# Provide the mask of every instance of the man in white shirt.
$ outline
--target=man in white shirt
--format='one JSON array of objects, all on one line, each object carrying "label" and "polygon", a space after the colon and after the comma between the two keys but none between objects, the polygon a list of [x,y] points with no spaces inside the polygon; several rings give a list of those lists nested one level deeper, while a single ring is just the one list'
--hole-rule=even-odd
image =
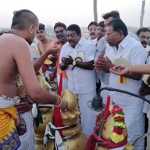
[{"label": "man in white shirt", "polygon": [[145,49],[146,51],[150,51],[150,46],[148,44],[150,41],[150,29],[146,27],[144,27],[140,28],[137,32],[137,37],[138,35],[140,42],[141,40],[141,43]]},{"label": "man in white shirt", "polygon": [[104,23],[104,21],[102,21],[98,23],[97,26],[97,37],[96,50],[98,54],[101,54],[105,49],[106,45],[106,41],[104,35],[105,37]]},{"label": "man in white shirt", "polygon": [[[113,10],[109,12],[108,12],[104,14],[103,13],[102,19],[103,17],[104,21],[101,21],[97,26],[97,41],[96,50],[95,61],[97,61],[98,56],[103,56],[105,53],[107,43],[105,35],[105,26],[111,21],[116,18],[120,19],[120,15],[118,11],[114,10]],[[97,71],[97,80],[99,79],[101,83],[101,88],[104,87],[108,86],[109,76],[109,74],[101,70],[102,71]],[[103,91],[101,94],[104,99],[106,99],[106,98],[108,94],[108,92],[107,91]],[[100,30],[101,28],[101,32]]]},{"label": "man in white shirt", "polygon": [[[141,43],[146,51],[147,53],[148,51],[148,56],[146,62],[146,64],[150,64],[150,58],[149,56],[150,48],[148,44],[150,40],[150,29],[146,27],[141,27],[143,28],[139,28],[137,32],[136,32],[139,39]],[[146,129],[146,133],[147,131],[147,126],[148,128],[148,133],[150,130],[150,106],[149,104],[145,102],[144,105],[143,111],[146,115],[146,121],[145,119]],[[144,96],[149,100],[150,100],[150,94],[149,87],[148,89],[146,85],[145,87],[143,83],[143,86],[141,90],[140,89],[140,94]],[[147,149],[149,150],[150,148],[150,136],[148,136],[147,139]],[[148,76],[147,81],[149,81],[150,76],[149,78]],[[144,75],[143,80],[145,77]]]},{"label": "man in white shirt", "polygon": [[89,36],[89,40],[90,40],[94,43],[92,44],[96,44],[97,40],[97,22],[93,21],[91,22],[90,22],[88,26]]},{"label": "man in white shirt", "polygon": [[[113,19],[106,27],[106,37],[107,41],[109,44],[106,49],[105,54],[108,57],[98,57],[98,59],[96,62],[96,69],[99,70],[104,70],[105,72],[109,72],[109,70],[113,65],[114,64],[118,65],[123,64],[123,65],[136,64],[144,64],[146,59],[146,54],[141,44],[136,40],[129,35],[128,36],[128,31],[126,25],[119,19]],[[144,118],[142,110],[143,108],[143,102],[134,97],[133,97],[119,93],[114,92],[110,92],[110,93],[112,100],[123,108],[125,113],[125,120],[127,125],[128,131],[128,140],[129,142],[133,142],[138,136],[143,134],[144,132]],[[140,86],[141,86],[141,76],[140,76],[136,74],[127,74],[126,77],[121,77],[110,73],[109,76],[109,86],[113,88],[120,89],[131,92],[137,94],[138,94]],[[136,143],[136,145],[135,149],[138,150],[144,150],[144,141],[141,141]]]},{"label": "man in white shirt", "polygon": [[83,132],[87,135],[91,134],[95,125],[96,114],[88,105],[89,101],[91,101],[95,95],[96,93],[96,80],[94,68],[93,63],[94,63],[95,47],[91,41],[87,40],[81,38],[81,31],[79,26],[75,24],[71,24],[67,29],[67,40],[68,42],[62,47],[60,57],[62,61],[61,65],[61,69],[66,71],[68,79],[68,89],[74,93],[78,95],[79,100],[79,104],[81,115],[81,122],[83,130]]},{"label": "man in white shirt", "polygon": [[[104,21],[100,21],[97,25],[97,35],[96,48],[95,61],[96,61],[99,55],[103,55],[105,54],[106,44],[107,42],[105,36],[104,38],[105,34],[104,25]],[[97,87],[97,91],[98,91],[100,87],[106,86],[107,82],[106,80],[107,80],[106,74],[98,71],[97,73],[96,71],[97,84],[96,82]],[[103,94],[104,97],[107,97],[105,96],[104,95],[105,95],[108,93],[105,91],[101,94]]]}]

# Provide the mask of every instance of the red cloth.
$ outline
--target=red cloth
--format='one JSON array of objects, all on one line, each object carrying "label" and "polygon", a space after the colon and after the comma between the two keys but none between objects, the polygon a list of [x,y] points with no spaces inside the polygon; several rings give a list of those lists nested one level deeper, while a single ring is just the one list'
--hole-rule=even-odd
[{"label": "red cloth", "polygon": [[62,127],[63,126],[63,122],[61,114],[61,110],[59,105],[56,105],[54,109],[54,114],[53,121],[55,126],[58,127]]},{"label": "red cloth", "polygon": [[[86,150],[95,150],[97,140],[96,139],[94,136],[94,134],[93,134],[88,138],[86,146]],[[105,119],[109,116],[110,112],[109,113],[110,101],[110,96],[107,96],[107,100],[105,110],[103,114],[104,115],[100,117],[104,117],[102,118]]]},{"label": "red cloth", "polygon": [[46,71],[47,70],[48,70],[49,65],[45,64],[43,64],[42,67],[42,72],[45,73]]},{"label": "red cloth", "polygon": [[[110,149],[111,148],[117,148],[123,146],[127,144],[127,136],[125,140],[117,144],[112,142],[112,141],[108,139],[104,139],[103,137],[97,135],[96,133],[99,129],[99,122],[98,124],[99,119],[106,120],[107,120],[107,119],[110,114],[110,96],[107,96],[107,100],[104,112],[98,117],[103,117],[101,118],[97,118],[96,127],[94,133],[88,138],[85,150],[95,150],[96,148],[96,144],[97,142],[101,143],[101,145],[102,147]],[[122,131],[120,130],[116,130],[120,133]],[[119,110],[118,108],[117,110]]]},{"label": "red cloth", "polygon": [[111,140],[108,140],[98,136],[95,134],[93,134],[88,138],[85,150],[95,150],[96,148],[96,144],[97,142],[101,143],[101,146],[105,148],[110,149],[121,147],[127,144],[127,136],[125,140],[117,144],[112,142]]},{"label": "red cloth", "polygon": [[95,150],[96,146],[96,141],[93,134],[88,138],[88,140],[87,141],[85,150]]},{"label": "red cloth", "polygon": [[[54,109],[54,113],[53,120],[55,126],[58,127],[62,127],[63,126],[63,122],[62,118],[60,105],[55,105]],[[62,96],[62,75],[61,73],[60,80],[58,88],[58,95],[61,96]],[[62,136],[62,131],[60,131],[60,132]]]},{"label": "red cloth", "polygon": [[110,114],[110,109],[109,111],[110,107],[110,98],[111,100],[110,96],[107,96],[106,106],[105,107],[104,113],[103,116],[104,114],[103,118],[104,120],[107,119]]},{"label": "red cloth", "polygon": [[61,72],[60,77],[60,79],[58,87],[58,95],[61,96],[62,96],[62,89],[63,87],[62,86],[63,82],[62,84],[63,80],[63,74]]}]

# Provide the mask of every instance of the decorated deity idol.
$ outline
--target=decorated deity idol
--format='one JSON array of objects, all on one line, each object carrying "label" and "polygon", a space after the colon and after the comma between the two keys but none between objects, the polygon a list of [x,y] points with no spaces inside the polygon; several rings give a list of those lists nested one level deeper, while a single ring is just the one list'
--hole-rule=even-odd
[{"label": "decorated deity idol", "polygon": [[116,148],[121,148],[116,150],[123,150],[127,143],[127,130],[125,122],[124,114],[123,110],[120,106],[111,104],[110,98],[108,95],[107,100],[107,102],[104,111],[97,116],[96,127],[94,132],[89,138],[87,142],[86,149],[87,150],[108,150]]},{"label": "decorated deity idol", "polygon": [[56,148],[54,149],[63,150],[84,150],[85,148],[86,139],[84,133],[83,135],[82,130],[80,124],[80,114],[78,104],[78,100],[76,95],[67,90],[65,90],[62,95],[62,99],[60,105],[56,106],[55,105],[53,116],[53,125],[52,123],[48,123],[45,133],[44,144],[45,142],[45,150],[50,150]]}]

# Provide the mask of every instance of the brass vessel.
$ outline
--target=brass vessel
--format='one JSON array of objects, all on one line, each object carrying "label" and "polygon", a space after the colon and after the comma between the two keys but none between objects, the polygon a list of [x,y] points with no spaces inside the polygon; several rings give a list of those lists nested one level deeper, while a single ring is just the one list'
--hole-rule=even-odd
[{"label": "brass vessel", "polygon": [[[47,122],[52,122],[53,110],[53,106],[51,105],[38,105],[40,111],[42,115],[42,117],[43,123],[40,123],[38,127],[35,127],[35,134],[36,146],[36,150],[45,150],[43,142],[43,139],[45,131],[46,125],[49,123]],[[49,91],[50,91],[51,88],[47,81],[45,79],[42,73],[40,71],[40,73],[37,77],[40,83],[41,87]]]},{"label": "brass vessel", "polygon": [[[63,138],[64,148],[66,150],[84,150],[85,148],[86,141],[86,137],[82,132],[82,130],[80,124],[80,114],[78,104],[78,100],[76,95],[75,95],[71,92],[67,90],[66,90],[63,92],[61,106],[61,113],[64,127],[65,128],[61,130],[63,135],[62,140]],[[50,140],[47,145],[46,144],[45,150],[53,150],[54,148],[54,141],[52,140]]]},{"label": "brass vessel", "polygon": [[39,108],[42,114],[43,123],[40,123],[38,127],[35,127],[35,134],[36,146],[36,150],[44,150],[43,138],[44,136],[45,130],[47,123],[52,121],[53,107],[50,106],[49,108],[45,106],[45,108]]}]

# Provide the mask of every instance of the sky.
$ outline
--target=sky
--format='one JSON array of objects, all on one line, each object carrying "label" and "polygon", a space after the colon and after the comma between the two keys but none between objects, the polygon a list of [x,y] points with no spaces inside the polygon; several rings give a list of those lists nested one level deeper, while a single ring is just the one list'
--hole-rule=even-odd
[{"label": "sky", "polygon": [[[0,13],[0,27],[10,27],[14,9],[15,10],[24,9],[29,9],[33,11],[38,17],[40,21],[41,22],[47,25],[55,26],[53,25],[58,21],[64,22],[67,25],[74,23],[78,24],[85,27],[89,24],[89,22],[93,21],[93,0],[2,0],[1,4]],[[125,22],[128,26],[137,27],[139,27],[139,22],[141,7],[142,0],[97,0],[98,2],[98,20],[101,21],[101,15],[105,13],[112,10],[118,10],[120,13],[121,17]],[[144,19],[144,26],[150,26],[150,0],[146,0],[145,14]]]}]

